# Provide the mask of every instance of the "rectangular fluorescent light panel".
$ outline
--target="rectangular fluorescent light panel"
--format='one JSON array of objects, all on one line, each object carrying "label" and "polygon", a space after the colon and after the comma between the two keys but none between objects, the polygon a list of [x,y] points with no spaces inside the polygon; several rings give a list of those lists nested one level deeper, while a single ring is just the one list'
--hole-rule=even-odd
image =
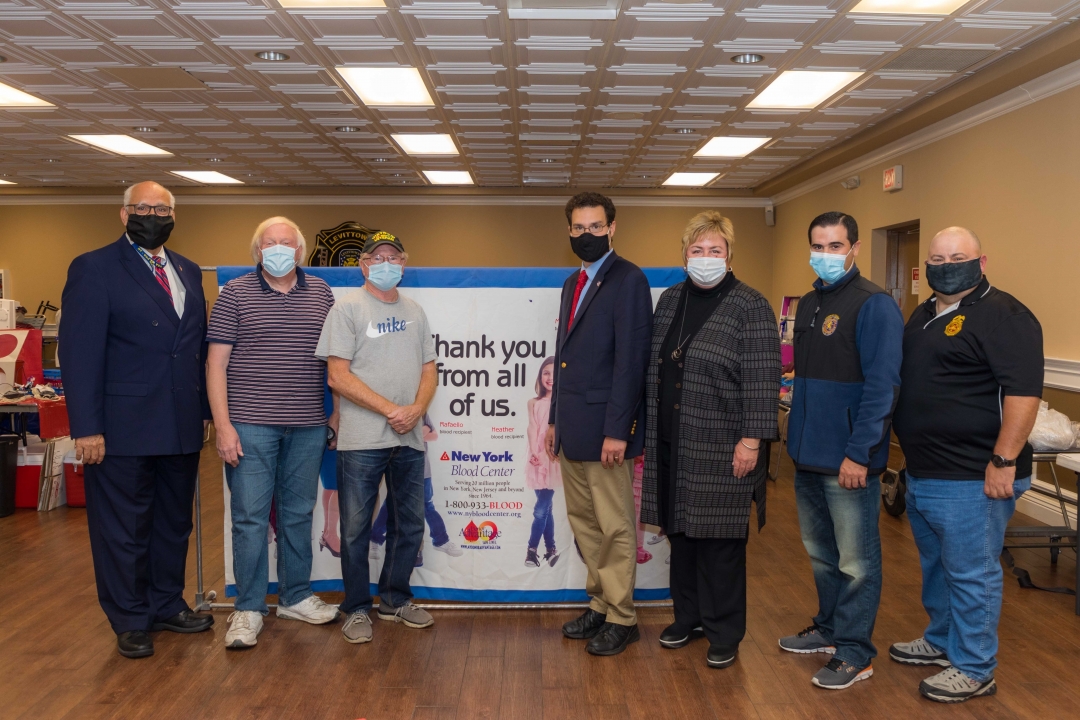
[{"label": "rectangular fluorescent light panel", "polygon": [[739,158],[744,157],[760,147],[771,139],[767,137],[749,137],[729,136],[727,137],[714,137],[696,153],[694,157],[722,157]]},{"label": "rectangular fluorescent light panel", "polygon": [[392,134],[392,138],[408,155],[458,155],[459,152],[450,134],[428,133],[411,133],[409,134]]},{"label": "rectangular fluorescent light panel", "polygon": [[366,105],[376,107],[398,106],[417,107],[431,107],[435,105],[417,68],[405,67],[382,68],[376,67],[336,67],[338,72]]},{"label": "rectangular fluorescent light panel", "polygon": [[280,6],[284,8],[302,8],[311,9],[334,8],[382,8],[386,6],[384,0],[278,0]]},{"label": "rectangular fluorescent light panel", "polygon": [[695,187],[700,187],[706,185],[717,177],[720,173],[696,172],[675,172],[663,182],[663,186]]},{"label": "rectangular fluorescent light panel", "polygon": [[473,185],[474,181],[468,171],[424,171],[424,174],[432,184],[439,185]]},{"label": "rectangular fluorescent light panel", "polygon": [[806,71],[784,71],[748,104],[747,108],[811,109],[816,107],[852,82],[864,73],[858,72]]},{"label": "rectangular fluorescent light panel", "polygon": [[9,181],[4,180],[0,180],[0,185],[15,185],[16,183]]},{"label": "rectangular fluorescent light panel", "polygon": [[197,182],[205,184],[243,184],[243,182],[216,171],[170,171],[172,174]]},{"label": "rectangular fluorescent light panel", "polygon": [[5,84],[0,81],[0,107],[21,108],[34,108],[55,107],[53,104]]},{"label": "rectangular fluorescent light panel", "polygon": [[87,144],[108,152],[126,156],[171,156],[172,153],[154,146],[132,137],[120,134],[112,135],[68,135],[71,139]]},{"label": "rectangular fluorescent light panel", "polygon": [[853,13],[879,13],[902,14],[949,15],[971,0],[863,0],[848,12]]}]

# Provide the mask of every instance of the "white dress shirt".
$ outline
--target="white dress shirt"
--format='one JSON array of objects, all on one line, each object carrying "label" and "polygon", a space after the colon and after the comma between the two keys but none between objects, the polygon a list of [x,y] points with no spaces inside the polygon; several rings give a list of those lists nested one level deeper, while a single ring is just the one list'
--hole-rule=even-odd
[{"label": "white dress shirt", "polygon": [[[163,257],[167,260],[164,269],[169,281],[174,309],[179,317],[183,317],[186,294],[186,289],[173,265],[162,247],[157,253],[153,253],[147,249],[147,254],[156,257]],[[154,269],[140,254],[140,258],[151,274],[155,273]],[[128,237],[129,243],[134,244]]]}]

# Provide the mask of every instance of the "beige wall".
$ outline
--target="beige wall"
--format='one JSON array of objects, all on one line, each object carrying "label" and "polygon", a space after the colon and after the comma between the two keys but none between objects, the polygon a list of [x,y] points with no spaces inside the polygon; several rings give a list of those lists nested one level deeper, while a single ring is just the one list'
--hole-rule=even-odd
[{"label": "beige wall", "polygon": [[[565,218],[561,206],[483,206],[461,205],[435,206],[214,205],[186,204],[181,196],[177,203],[177,225],[168,246],[202,265],[251,265],[248,249],[252,232],[260,221],[272,215],[286,215],[298,223],[312,246],[316,232],[350,220],[398,233],[410,254],[410,263],[420,266],[568,266],[576,264],[567,239]],[[0,268],[8,268],[14,296],[33,312],[41,299],[49,299],[58,306],[69,261],[76,255],[116,240],[123,231],[119,218],[119,195],[116,207],[103,205],[60,205],[0,206]],[[615,247],[620,254],[645,267],[679,264],[679,242],[686,222],[703,207],[655,207],[629,206],[618,208]],[[736,230],[736,253],[732,267],[740,278],[767,294],[772,281],[772,229],[764,225],[764,211],[759,208],[716,208],[732,219]],[[204,273],[204,284],[211,299],[217,295],[212,273]]]},{"label": "beige wall", "polygon": [[[1043,325],[1046,356],[1080,361],[1080,328],[1078,324],[1080,261],[1080,89],[1076,87],[861,172],[862,187],[848,192],[835,183],[778,206],[772,299],[806,293],[814,277],[808,265],[807,228],[814,215],[836,209],[856,217],[863,243],[858,265],[869,275],[871,230],[915,220],[921,221],[922,257],[935,231],[951,225],[968,226],[980,236],[989,259],[987,274],[993,284],[1013,294],[1033,311]],[[905,188],[890,195],[881,190],[882,170],[894,164],[903,164]],[[930,296],[929,288],[922,282],[922,300]]]}]

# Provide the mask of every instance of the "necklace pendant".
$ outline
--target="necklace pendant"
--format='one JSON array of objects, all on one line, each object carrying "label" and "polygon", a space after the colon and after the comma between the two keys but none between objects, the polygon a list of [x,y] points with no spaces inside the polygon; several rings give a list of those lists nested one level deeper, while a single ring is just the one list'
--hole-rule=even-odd
[{"label": "necklace pendant", "polygon": [[671,355],[673,360],[678,360],[681,356],[681,348],[677,348],[677,349],[673,351]]}]

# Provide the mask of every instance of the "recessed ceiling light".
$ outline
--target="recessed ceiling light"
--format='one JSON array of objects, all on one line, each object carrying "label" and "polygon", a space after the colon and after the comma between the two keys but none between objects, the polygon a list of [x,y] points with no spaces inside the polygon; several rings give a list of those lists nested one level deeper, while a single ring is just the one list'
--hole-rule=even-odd
[{"label": "recessed ceiling light", "polygon": [[747,155],[763,145],[771,139],[767,137],[751,137],[729,136],[727,137],[714,137],[696,153],[694,157],[726,157],[739,158]]},{"label": "recessed ceiling light", "polygon": [[218,163],[223,162],[221,158],[214,157],[208,159],[208,162],[214,163]]},{"label": "recessed ceiling light", "polygon": [[169,171],[173,174],[186,179],[205,184],[242,184],[244,182],[215,171]]},{"label": "recessed ceiling light", "polygon": [[414,134],[392,134],[392,138],[408,155],[457,155],[459,152],[450,134],[428,133],[416,133]]},{"label": "recessed ceiling light", "polygon": [[947,15],[952,13],[963,5],[967,4],[970,0],[863,0],[848,12],[853,13],[881,13],[904,14]]},{"label": "recessed ceiling light", "polygon": [[353,126],[340,126],[335,128],[336,133],[337,132],[347,133],[358,132],[360,128]]},{"label": "recessed ceiling light", "polygon": [[255,53],[255,57],[256,57],[262,60],[277,62],[289,60],[289,55],[276,51],[262,51]]},{"label": "recessed ceiling light", "polygon": [[816,107],[862,75],[860,72],[808,71],[785,71],[761,92],[748,104],[748,108],[811,109]]},{"label": "recessed ceiling light", "polygon": [[44,162],[49,163],[54,163],[58,162],[58,160],[53,158],[48,158],[44,159]]},{"label": "recessed ceiling light", "polygon": [[547,164],[554,163],[554,160],[550,158],[542,158],[539,162]]},{"label": "recessed ceiling light", "polygon": [[695,132],[695,129],[691,128],[676,128],[674,133],[681,134],[691,134]]},{"label": "recessed ceiling light", "polygon": [[0,81],[0,107],[24,108],[55,107],[53,104],[5,84]]},{"label": "recessed ceiling light", "polygon": [[373,157],[372,162],[379,163],[383,163],[387,162],[387,158],[378,157],[380,158],[374,158]]},{"label": "recessed ceiling light", "polygon": [[5,180],[0,180],[0,185],[13,185],[18,184],[13,182]]},{"label": "recessed ceiling light", "polygon": [[156,132],[156,128],[145,126],[141,126],[133,128],[133,132],[145,133],[149,133]]},{"label": "recessed ceiling light", "polygon": [[376,8],[385,7],[385,0],[278,0],[280,6],[284,8],[306,8],[310,9],[327,8]]},{"label": "recessed ceiling light", "polygon": [[753,64],[762,62],[764,59],[763,55],[752,53],[741,53],[731,57],[729,61],[740,64]]},{"label": "recessed ceiling light", "polygon": [[411,67],[378,68],[374,67],[337,67],[337,71],[366,105],[377,107],[390,106],[433,107],[435,104],[418,70]]},{"label": "recessed ceiling light", "polygon": [[663,182],[663,185],[668,186],[699,187],[703,186],[707,184],[717,177],[720,173],[696,172],[675,172]]},{"label": "recessed ceiling light", "polygon": [[424,171],[425,175],[432,184],[441,185],[473,185],[474,182],[469,172],[465,171]]},{"label": "recessed ceiling light", "polygon": [[78,142],[109,152],[126,156],[170,156],[172,153],[127,135],[69,135],[68,137]]}]

